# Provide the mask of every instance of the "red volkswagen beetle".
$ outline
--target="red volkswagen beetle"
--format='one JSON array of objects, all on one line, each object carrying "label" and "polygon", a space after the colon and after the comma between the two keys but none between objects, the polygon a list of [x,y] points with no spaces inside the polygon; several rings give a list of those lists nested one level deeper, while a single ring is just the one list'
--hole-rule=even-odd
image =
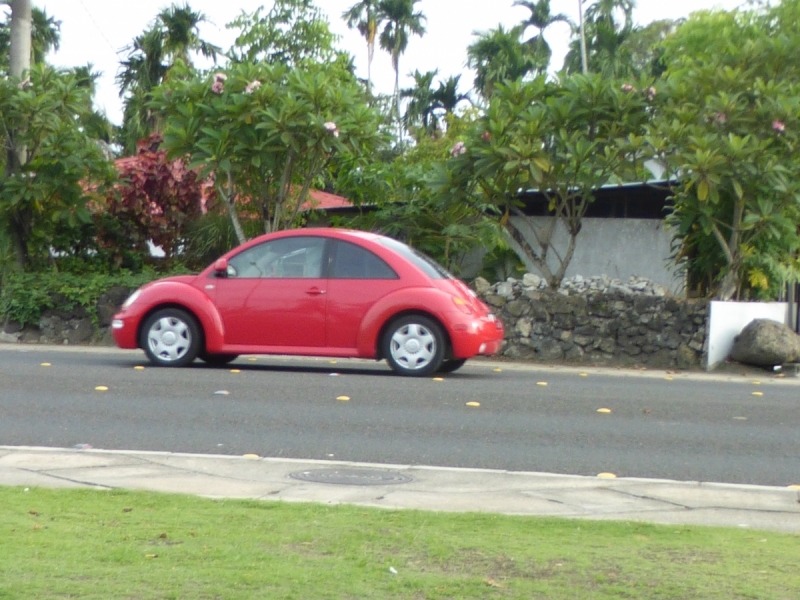
[{"label": "red volkswagen beetle", "polygon": [[114,339],[120,348],[142,348],[152,363],[161,366],[185,366],[197,357],[211,364],[223,365],[243,354],[269,354],[386,359],[393,370],[402,375],[420,376],[453,371],[477,354],[491,355],[500,349],[504,332],[502,324],[464,283],[452,277],[439,265],[401,242],[376,234],[350,230],[323,228],[284,231],[260,236],[228,252],[198,275],[169,277],[146,284],[128,298],[112,322]]}]

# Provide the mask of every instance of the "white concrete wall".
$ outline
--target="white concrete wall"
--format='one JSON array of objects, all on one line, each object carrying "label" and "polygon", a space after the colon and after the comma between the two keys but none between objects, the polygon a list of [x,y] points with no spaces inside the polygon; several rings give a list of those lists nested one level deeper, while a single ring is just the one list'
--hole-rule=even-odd
[{"label": "white concrete wall", "polygon": [[[676,268],[669,259],[672,236],[663,220],[653,219],[584,218],[573,258],[566,272],[567,278],[579,275],[586,277],[604,275],[625,281],[632,276],[644,277],[665,287],[676,294],[683,294],[685,286],[684,271]],[[553,217],[512,217],[513,222],[524,234],[534,249],[538,248],[532,227],[545,228]],[[553,246],[563,257],[570,238],[563,226],[559,222],[554,235]],[[558,269],[558,262],[549,250],[548,263],[552,270]],[[534,266],[526,261],[526,267],[530,272],[541,274]],[[523,257],[522,253],[516,248],[519,255]]]},{"label": "white concrete wall", "polygon": [[727,359],[733,348],[734,340],[749,323],[755,319],[769,319],[788,325],[788,302],[752,302],[712,301],[710,305],[709,320],[707,337],[708,349],[707,369],[712,369],[721,362]]}]

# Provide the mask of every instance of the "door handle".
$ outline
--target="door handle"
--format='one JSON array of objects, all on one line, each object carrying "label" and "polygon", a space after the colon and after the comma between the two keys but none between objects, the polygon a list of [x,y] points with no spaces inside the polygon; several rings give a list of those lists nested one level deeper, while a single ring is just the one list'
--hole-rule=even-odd
[{"label": "door handle", "polygon": [[306,291],[306,294],[316,296],[325,294],[325,290],[315,287],[313,287]]}]

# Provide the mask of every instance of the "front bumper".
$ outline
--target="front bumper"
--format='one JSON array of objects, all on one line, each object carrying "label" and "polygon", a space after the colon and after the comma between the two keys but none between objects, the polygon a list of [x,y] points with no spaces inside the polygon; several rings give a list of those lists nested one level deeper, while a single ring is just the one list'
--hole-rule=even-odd
[{"label": "front bumper", "polygon": [[138,324],[138,320],[127,311],[123,311],[114,315],[111,324],[111,331],[116,344],[119,348],[126,349],[134,349],[138,348],[137,334]]}]

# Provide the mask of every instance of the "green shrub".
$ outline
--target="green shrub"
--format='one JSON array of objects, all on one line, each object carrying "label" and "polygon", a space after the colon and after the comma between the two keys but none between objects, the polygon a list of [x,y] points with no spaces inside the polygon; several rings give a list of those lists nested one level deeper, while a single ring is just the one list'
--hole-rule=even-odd
[{"label": "green shrub", "polygon": [[97,325],[97,301],[108,290],[114,287],[124,287],[132,290],[163,275],[152,271],[145,271],[135,274],[123,272],[117,274],[91,273],[80,275],[76,274],[50,271],[30,273],[22,272],[7,273],[0,288],[0,322],[16,322],[22,326],[37,325],[45,309],[52,308],[71,310],[78,306],[83,307]]}]

